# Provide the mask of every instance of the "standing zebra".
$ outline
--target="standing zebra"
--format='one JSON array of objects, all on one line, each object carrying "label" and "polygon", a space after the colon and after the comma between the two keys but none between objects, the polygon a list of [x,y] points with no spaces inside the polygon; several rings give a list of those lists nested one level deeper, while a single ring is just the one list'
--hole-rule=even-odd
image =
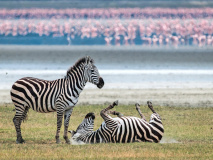
[{"label": "standing zebra", "polygon": [[38,112],[45,113],[57,111],[57,130],[55,138],[56,138],[56,143],[60,143],[59,137],[60,129],[62,124],[63,114],[64,116],[64,138],[67,144],[71,142],[67,136],[68,127],[70,118],[74,107],[78,101],[79,95],[88,81],[94,84],[99,88],[102,88],[104,85],[104,81],[100,76],[98,70],[94,64],[94,61],[89,56],[79,59],[67,72],[65,78],[55,80],[51,81],[38,79],[37,78],[27,77],[17,80],[13,85],[11,91],[11,98],[15,106],[16,113],[13,119],[14,124],[16,129],[17,137],[16,143],[24,143],[21,133],[21,122],[25,120],[27,116],[27,113],[30,108]]},{"label": "standing zebra", "polygon": [[[148,101],[147,103],[149,108],[151,109],[153,113],[150,118],[149,122],[146,121],[140,110],[139,104],[136,104],[136,108],[140,114],[141,118],[133,117],[124,117],[121,113],[114,111],[108,111],[118,104],[118,101],[115,101],[114,103],[105,109],[104,109],[99,113],[104,120],[99,129],[95,131],[93,131],[95,117],[94,113],[88,113],[82,123],[78,127],[76,131],[69,131],[71,134],[71,143],[74,144],[97,143],[106,143],[110,142],[115,143],[119,143],[142,142],[153,142],[158,143],[161,139],[164,133],[164,129],[159,114],[155,112],[153,108],[152,103]],[[113,118],[108,115],[108,113],[119,116],[117,118]]]}]

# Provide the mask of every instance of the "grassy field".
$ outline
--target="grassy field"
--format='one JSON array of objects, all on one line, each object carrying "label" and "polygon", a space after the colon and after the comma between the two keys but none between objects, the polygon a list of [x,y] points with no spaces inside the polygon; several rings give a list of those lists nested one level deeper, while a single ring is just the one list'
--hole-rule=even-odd
[{"label": "grassy field", "polygon": [[[22,135],[26,142],[27,143],[21,145],[15,143],[16,137],[15,129],[12,120],[15,113],[13,110],[15,108],[11,105],[7,106],[3,105],[0,108],[0,159],[143,159],[141,158],[150,159],[213,159],[213,108],[200,108],[178,107],[155,107],[157,112],[161,115],[165,129],[165,133],[163,143],[156,144],[152,143],[142,143],[120,144],[100,144],[90,145],[74,146],[65,144],[63,138],[63,126],[61,132],[61,144],[55,144],[56,120],[56,113],[43,114],[34,112],[31,109],[28,115],[28,120],[24,123],[22,123]],[[69,129],[75,129],[88,112],[93,112],[96,114],[95,129],[97,129],[103,121],[99,114],[101,109],[108,105],[97,105],[95,106],[77,106],[74,110],[70,121],[70,125]],[[124,106],[120,105],[114,109],[126,115],[139,116],[134,106]],[[151,112],[146,106],[141,106],[141,110],[145,115],[147,120],[149,119]]]}]

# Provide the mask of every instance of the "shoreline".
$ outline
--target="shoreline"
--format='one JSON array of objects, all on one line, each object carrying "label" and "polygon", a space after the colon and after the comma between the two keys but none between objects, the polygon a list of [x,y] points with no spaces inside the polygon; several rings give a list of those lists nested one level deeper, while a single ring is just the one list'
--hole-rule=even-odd
[{"label": "shoreline", "polygon": [[[177,88],[171,88],[167,89],[165,88],[163,89],[100,89],[102,90],[96,89],[84,89],[80,95],[77,105],[96,105],[109,104],[116,100],[119,100],[119,104],[128,105],[134,105],[136,102],[142,105],[146,105],[147,100],[151,100],[155,106],[159,106],[182,107],[213,107],[213,88]],[[0,90],[0,104],[3,105],[12,104],[10,97],[10,90]]]}]

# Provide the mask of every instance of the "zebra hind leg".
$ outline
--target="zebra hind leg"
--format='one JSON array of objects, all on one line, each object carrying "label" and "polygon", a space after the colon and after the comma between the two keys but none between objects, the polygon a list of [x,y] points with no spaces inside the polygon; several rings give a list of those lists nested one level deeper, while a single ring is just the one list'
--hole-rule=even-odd
[{"label": "zebra hind leg", "polygon": [[147,101],[148,106],[154,114],[155,113],[156,113],[152,105],[152,102],[151,101]]},{"label": "zebra hind leg", "polygon": [[145,117],[142,113],[140,109],[140,105],[137,103],[134,105],[136,106],[136,110],[137,110],[142,119],[146,121]]},{"label": "zebra hind leg", "polygon": [[17,110],[16,108],[16,113],[13,119],[13,122],[16,130],[17,138],[16,143],[19,144],[25,143],[24,139],[22,138],[21,131],[21,122],[25,120],[27,116],[27,113],[29,109],[28,107],[23,107],[25,108],[24,112],[23,110]]},{"label": "zebra hind leg", "polygon": [[56,137],[56,143],[59,144],[60,142],[59,136],[61,127],[62,126],[63,114],[63,110],[57,110],[57,129],[55,139]]},{"label": "zebra hind leg", "polygon": [[13,122],[15,126],[17,137],[16,143],[19,144],[20,143],[24,143],[25,142],[23,138],[22,139],[21,130],[21,126],[20,128],[21,124],[21,119],[16,117],[16,115],[15,117],[14,115]]}]

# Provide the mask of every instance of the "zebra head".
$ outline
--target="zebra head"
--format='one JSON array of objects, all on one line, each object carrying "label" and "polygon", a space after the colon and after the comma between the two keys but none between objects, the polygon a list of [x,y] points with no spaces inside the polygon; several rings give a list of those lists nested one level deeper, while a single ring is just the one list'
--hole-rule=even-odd
[{"label": "zebra head", "polygon": [[97,85],[98,88],[102,88],[104,85],[104,81],[102,77],[101,78],[99,72],[97,68],[94,64],[94,60],[90,57],[88,56],[86,57],[85,68],[85,79],[89,82],[93,83],[93,84]]},{"label": "zebra head", "polygon": [[71,134],[72,139],[73,137],[77,138],[79,136],[87,133],[93,131],[94,125],[95,114],[91,112],[92,113],[88,113],[85,117],[81,124],[78,126],[76,131],[69,131]]}]

